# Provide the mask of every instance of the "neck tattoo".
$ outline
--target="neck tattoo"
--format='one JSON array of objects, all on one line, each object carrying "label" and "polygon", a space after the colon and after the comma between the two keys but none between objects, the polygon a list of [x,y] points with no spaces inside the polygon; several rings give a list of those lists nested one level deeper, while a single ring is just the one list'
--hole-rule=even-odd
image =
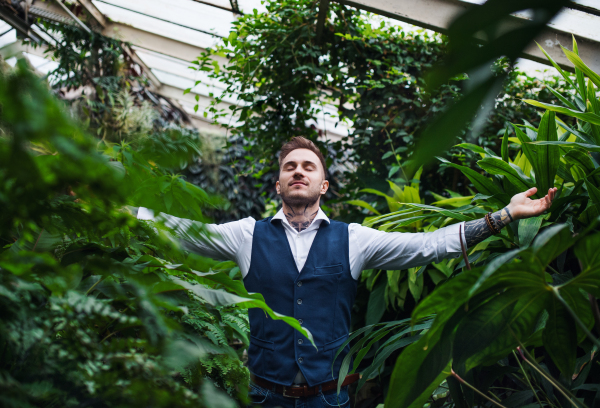
[{"label": "neck tattoo", "polygon": [[313,208],[309,208],[309,203],[303,209],[299,208],[301,209],[290,207],[284,211],[285,216],[289,223],[296,231],[300,232],[307,229],[311,224],[318,212],[318,206],[316,211],[312,212]]}]

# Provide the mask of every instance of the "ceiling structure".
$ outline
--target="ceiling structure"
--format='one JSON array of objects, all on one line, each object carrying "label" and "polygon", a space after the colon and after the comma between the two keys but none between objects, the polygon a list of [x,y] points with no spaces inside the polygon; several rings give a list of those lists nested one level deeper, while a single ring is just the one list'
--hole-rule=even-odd
[{"label": "ceiling structure", "polygon": [[[223,93],[223,85],[210,79],[203,73],[189,69],[190,64],[208,47],[216,45],[223,37],[227,37],[234,21],[243,13],[262,12],[267,11],[259,0],[0,0],[0,55],[10,62],[13,57],[26,56],[34,67],[42,73],[51,72],[57,65],[44,54],[44,41],[51,41],[42,29],[32,22],[36,17],[80,26],[86,30],[93,30],[131,44],[129,51],[152,84],[153,91],[174,102],[189,115],[196,127],[217,130],[202,113],[212,100],[211,95]],[[600,0],[575,0],[559,14],[537,40],[558,63],[567,69],[571,66],[558,45],[570,46],[572,33],[577,37],[581,57],[596,73],[600,71]],[[337,0],[342,3],[402,22],[444,33],[454,17],[470,7],[476,7],[486,0]],[[336,139],[349,133],[346,124],[336,124],[337,108],[331,105],[326,107],[322,117],[315,122],[316,127],[327,132],[327,136]],[[546,63],[546,59],[534,43],[533,44],[524,51],[524,58]],[[43,45],[35,49],[24,45],[19,38],[27,37]],[[515,14],[513,24],[521,24],[527,17],[526,12]],[[223,108],[240,103],[234,98],[225,99]],[[12,6],[16,3],[26,10],[25,17]],[[318,32],[325,20],[322,15],[315,23]],[[320,10],[326,9],[329,0],[320,0]],[[235,122],[235,118],[221,118],[223,124]],[[192,93],[182,94],[186,88],[192,88]],[[197,102],[199,106],[198,112],[193,111]],[[202,82],[195,87],[196,81]],[[221,64],[227,63],[223,58]]]}]

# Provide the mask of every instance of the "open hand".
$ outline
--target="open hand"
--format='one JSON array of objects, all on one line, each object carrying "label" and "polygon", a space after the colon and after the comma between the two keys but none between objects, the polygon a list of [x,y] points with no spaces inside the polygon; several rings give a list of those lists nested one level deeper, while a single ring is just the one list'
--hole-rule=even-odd
[{"label": "open hand", "polygon": [[528,198],[536,193],[538,188],[534,187],[522,193],[514,195],[511,200],[509,205],[507,206],[513,219],[515,220],[537,216],[549,209],[556,194],[557,188],[550,188],[547,195],[539,199],[535,200]]}]

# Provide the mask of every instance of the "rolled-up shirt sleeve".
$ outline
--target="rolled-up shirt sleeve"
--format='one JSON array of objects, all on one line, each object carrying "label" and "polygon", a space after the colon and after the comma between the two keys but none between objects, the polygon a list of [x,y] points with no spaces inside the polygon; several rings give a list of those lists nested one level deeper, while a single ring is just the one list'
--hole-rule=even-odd
[{"label": "rolled-up shirt sleeve", "polygon": [[239,264],[242,269],[247,269],[250,260],[245,247],[251,244],[255,220],[250,217],[237,221],[221,224],[206,224],[161,213],[154,215],[153,211],[140,206],[136,217],[141,220],[149,220],[161,222],[176,233],[179,238],[184,249],[208,257],[220,260],[232,260]]},{"label": "rolled-up shirt sleeve", "polygon": [[[433,232],[419,233],[386,232],[350,223],[350,239],[355,242],[361,256],[357,260],[360,265],[360,269],[371,269],[375,268],[387,270],[397,270],[426,265],[433,262],[439,262],[446,258],[457,257],[462,253],[460,239],[464,239],[464,223],[460,223],[441,228]],[[461,225],[463,232],[458,231]]]}]

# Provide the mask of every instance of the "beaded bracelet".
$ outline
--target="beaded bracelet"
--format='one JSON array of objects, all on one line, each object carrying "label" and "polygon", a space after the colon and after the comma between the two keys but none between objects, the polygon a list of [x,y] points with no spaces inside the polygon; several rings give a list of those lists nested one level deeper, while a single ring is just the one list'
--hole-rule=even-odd
[{"label": "beaded bracelet", "polygon": [[485,219],[488,226],[488,227],[493,235],[499,234],[500,232],[496,225],[491,212],[490,212],[485,215]]}]

